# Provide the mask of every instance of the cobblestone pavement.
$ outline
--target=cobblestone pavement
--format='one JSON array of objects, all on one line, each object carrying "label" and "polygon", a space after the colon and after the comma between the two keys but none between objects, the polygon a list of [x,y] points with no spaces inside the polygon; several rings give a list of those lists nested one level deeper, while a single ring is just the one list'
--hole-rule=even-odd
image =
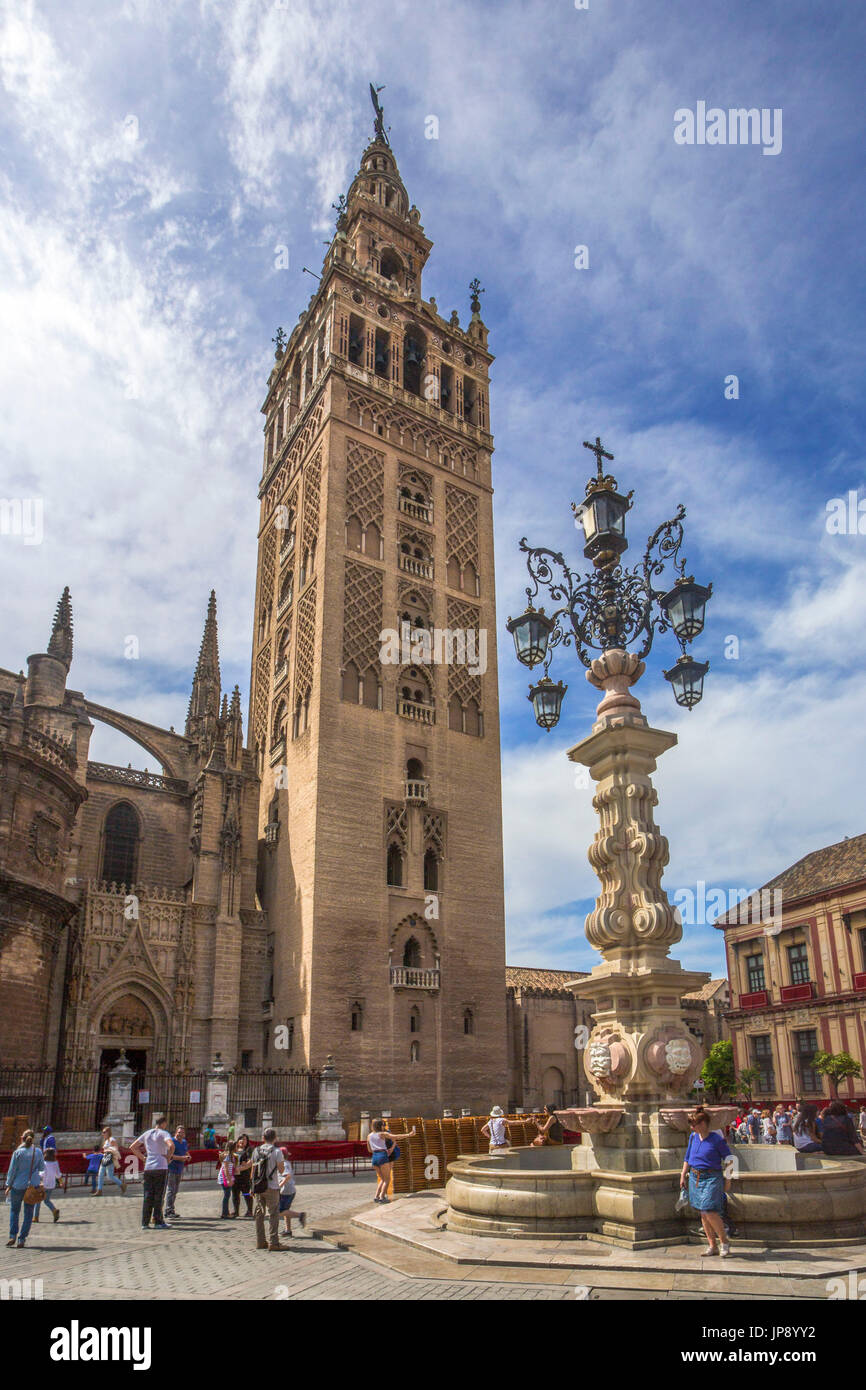
[{"label": "cobblestone pavement", "polygon": [[[442,1262],[428,1261],[415,1278],[328,1242],[328,1232],[335,1238],[352,1214],[371,1206],[370,1185],[362,1176],[299,1177],[296,1206],[308,1213],[306,1233],[295,1222],[293,1238],[283,1237],[285,1253],[257,1251],[253,1220],[220,1220],[221,1193],[214,1183],[183,1185],[176,1204],[183,1217],[168,1232],[140,1229],[140,1190],[132,1186],[126,1196],[92,1197],[80,1188],[56,1199],[62,1216],[56,1224],[44,1209],[23,1250],[0,1247],[0,1278],[40,1280],[44,1300],[195,1300],[221,1298],[236,1300],[426,1300],[575,1299],[574,1285],[511,1278],[502,1270],[480,1279],[445,1270],[446,1277],[422,1277]],[[3,1231],[8,1232],[8,1211],[5,1207]]]}]

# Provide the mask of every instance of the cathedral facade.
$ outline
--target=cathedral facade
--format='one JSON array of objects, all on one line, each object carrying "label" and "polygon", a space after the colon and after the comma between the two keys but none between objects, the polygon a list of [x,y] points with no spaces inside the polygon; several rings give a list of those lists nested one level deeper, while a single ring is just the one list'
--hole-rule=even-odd
[{"label": "cathedral facade", "polygon": [[[334,1054],[346,1115],[387,1107],[395,1114],[435,1114],[450,1105],[481,1109],[507,1092],[504,925],[488,372],[491,360],[475,281],[467,327],[422,296],[422,276],[432,246],[407,195],[378,112],[375,134],[341,208],[318,288],[287,342],[281,332],[267,391],[247,747],[238,692],[221,691],[215,596],[211,597],[183,735],[94,703],[68,686],[73,646],[71,596],[63,591],[46,652],[28,657],[26,676],[0,669],[0,1063],[109,1067],[123,1047],[135,1067],[208,1067],[218,1052],[226,1067],[317,1067]],[[161,771],[106,766],[87,758],[93,719],[105,722],[143,745]]]}]

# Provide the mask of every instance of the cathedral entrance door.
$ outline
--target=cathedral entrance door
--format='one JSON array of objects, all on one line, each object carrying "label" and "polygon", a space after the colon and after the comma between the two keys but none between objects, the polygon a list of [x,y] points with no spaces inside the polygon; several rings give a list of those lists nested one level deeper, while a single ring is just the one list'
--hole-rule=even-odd
[{"label": "cathedral entrance door", "polygon": [[99,1129],[108,1110],[109,1094],[109,1074],[120,1058],[121,1052],[125,1050],[126,1059],[134,1074],[132,1084],[132,1100],[137,1133],[140,1119],[140,1108],[137,1102],[138,1091],[144,1083],[147,1059],[147,1049],[121,1048],[112,1047],[102,1049],[100,1057],[95,1124],[95,1128]]}]

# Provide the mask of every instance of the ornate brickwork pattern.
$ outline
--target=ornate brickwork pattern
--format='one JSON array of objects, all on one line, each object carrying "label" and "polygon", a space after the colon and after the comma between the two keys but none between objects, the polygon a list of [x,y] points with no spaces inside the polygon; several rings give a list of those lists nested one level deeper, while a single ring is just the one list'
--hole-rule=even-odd
[{"label": "ornate brickwork pattern", "polygon": [[350,438],[347,442],[346,498],[346,517],[356,516],[363,529],[373,522],[382,531],[384,523],[384,454]]},{"label": "ornate brickwork pattern", "polygon": [[315,580],[307,589],[298,603],[298,619],[296,644],[295,679],[294,689],[297,697],[303,698],[308,689],[312,689],[315,661],[316,593],[316,585]]},{"label": "ornate brickwork pattern", "polygon": [[437,813],[429,812],[424,814],[423,831],[424,845],[425,849],[432,848],[437,854],[439,858],[444,859],[445,855],[445,830],[444,817]]},{"label": "ornate brickwork pattern", "polygon": [[270,643],[267,643],[256,656],[255,689],[253,705],[253,738],[260,748],[265,747],[270,689],[270,662],[271,650]]},{"label": "ornate brickwork pattern", "polygon": [[359,673],[363,673],[369,666],[378,664],[379,635],[382,630],[383,592],[383,575],[381,571],[353,560],[347,560],[345,570],[343,647],[343,667],[353,661]]},{"label": "ornate brickwork pattern", "polygon": [[446,484],[446,560],[456,559],[462,568],[470,561],[478,571],[478,497]]},{"label": "ornate brickwork pattern", "polygon": [[385,401],[375,399],[347,382],[349,418],[356,412],[358,426],[378,432],[380,425],[390,440],[426,459],[452,471],[473,478],[477,476],[477,451],[473,446],[454,439],[422,418],[411,416]]},{"label": "ornate brickwork pattern", "polygon": [[406,808],[400,805],[386,804],[385,809],[385,843],[389,844],[395,841],[399,841],[402,847],[406,848],[408,841],[408,830]]},{"label": "ornate brickwork pattern", "polygon": [[[477,665],[476,661],[470,662],[463,664],[454,663],[448,666],[448,697],[449,701],[456,695],[462,705],[466,706],[471,699],[482,709],[482,679],[480,674],[471,675],[469,665]],[[480,611],[471,605],[449,598],[447,613],[447,625],[450,630],[460,629],[466,632],[472,631],[476,634],[474,650],[477,658],[479,650]]]},{"label": "ornate brickwork pattern", "polygon": [[317,541],[319,529],[319,520],[322,454],[319,450],[308,463],[304,475],[304,506],[302,551],[310,552]]},{"label": "ornate brickwork pattern", "polygon": [[279,531],[270,521],[267,526],[262,546],[262,559],[260,593],[259,598],[260,608],[272,603],[274,599],[275,571]]},{"label": "ornate brickwork pattern", "polygon": [[267,492],[267,507],[269,514],[279,501],[295,470],[321,425],[324,411],[324,400],[321,395],[315,406],[296,436],[292,445]]}]

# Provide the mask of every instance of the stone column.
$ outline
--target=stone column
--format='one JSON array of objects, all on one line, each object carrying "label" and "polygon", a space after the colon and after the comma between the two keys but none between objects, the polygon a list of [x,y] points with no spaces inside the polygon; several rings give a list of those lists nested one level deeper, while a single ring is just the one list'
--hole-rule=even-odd
[{"label": "stone column", "polygon": [[339,1110],[339,1076],[333,1063],[333,1058],[329,1055],[320,1075],[319,1108],[316,1118],[317,1138],[322,1139],[344,1140],[346,1137]]},{"label": "stone column", "polygon": [[134,1138],[134,1113],[132,1101],[132,1086],[135,1073],[126,1059],[125,1051],[123,1049],[119,1058],[109,1074],[109,1091],[108,1112],[102,1122],[103,1126],[111,1126],[113,1132],[125,1142]]},{"label": "stone column", "polygon": [[585,765],[596,787],[593,803],[600,823],[588,856],[602,886],[595,907],[586,920],[586,935],[603,959],[580,984],[581,996],[591,1001],[594,1024],[583,1057],[583,1069],[597,1099],[591,1107],[570,1112],[571,1126],[584,1132],[582,1144],[572,1155],[575,1169],[600,1172],[595,1197],[599,1233],[634,1244],[658,1243],[683,1230],[674,1210],[676,1172],[680,1167],[688,1094],[702,1066],[702,1050],[683,1022],[682,997],[709,979],[708,973],[687,971],[668,952],[682,937],[682,924],[660,883],[668,857],[668,844],[653,820],[657,797],[651,778],[659,757],[677,743],[676,735],[649,727],[630,688],[645,668],[637,656],[615,649],[593,662],[586,679],[605,692],[590,736],[568,751],[569,760]]},{"label": "stone column", "polygon": [[228,1078],[219,1052],[217,1052],[213,1066],[208,1075],[206,1095],[206,1112],[203,1118],[203,1125],[212,1124],[215,1129],[224,1128],[229,1124],[228,1103]]}]

